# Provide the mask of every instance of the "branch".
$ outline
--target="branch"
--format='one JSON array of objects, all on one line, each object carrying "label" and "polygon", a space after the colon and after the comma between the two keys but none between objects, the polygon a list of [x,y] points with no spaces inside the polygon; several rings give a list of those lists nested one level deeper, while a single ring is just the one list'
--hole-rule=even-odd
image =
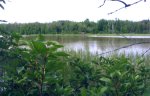
[{"label": "branch", "polygon": [[[127,4],[125,3],[124,2],[125,6],[118,9],[112,12],[108,13],[108,15],[112,14],[124,8],[126,8],[130,6],[134,5],[144,0],[140,0],[138,1],[137,1],[131,4]],[[113,0],[115,1],[119,1],[120,3],[120,0]]]},{"label": "branch", "polygon": [[[132,46],[142,44],[150,43],[150,42],[138,42],[140,43],[135,43],[121,47],[110,51],[104,52],[98,55],[102,55],[106,54],[117,51],[121,49],[122,49]],[[146,51],[144,54],[147,53]],[[150,50],[149,48],[148,52]]]},{"label": "branch", "polygon": [[0,4],[0,6],[4,11],[4,8],[2,4]]},{"label": "branch", "polygon": [[98,7],[99,8],[103,6],[104,6],[104,5],[106,1],[107,0],[104,0],[103,4]]},{"label": "branch", "polygon": [[5,0],[0,0],[0,2],[4,2],[2,3],[6,4]]},{"label": "branch", "polygon": [[[6,4],[5,0],[0,0],[0,2],[4,2],[2,3]],[[4,8],[2,4],[0,4],[0,6],[4,11]]]},{"label": "branch", "polygon": [[[108,13],[108,15],[112,14],[124,8],[126,8],[136,4],[144,0],[140,0],[130,4],[128,4],[125,2],[121,0],[110,0],[112,1],[116,1],[121,3],[125,5],[125,6],[118,9],[112,12]],[[106,1],[107,0],[104,0],[103,4],[100,6],[99,7],[99,8],[103,6],[104,6],[104,5]],[[146,2],[146,0],[143,1]]]},{"label": "branch", "polygon": [[108,13],[108,15],[112,14],[124,8],[125,8],[127,7],[122,7],[112,12]]},{"label": "branch", "polygon": [[149,49],[145,51],[142,55],[142,58],[149,50],[150,52],[150,47]]},{"label": "branch", "polygon": [[8,22],[5,20],[0,20],[0,22]]},{"label": "branch", "polygon": [[124,2],[125,1],[117,0],[111,0],[113,1],[117,1],[124,4],[126,8],[127,7],[131,5]]}]

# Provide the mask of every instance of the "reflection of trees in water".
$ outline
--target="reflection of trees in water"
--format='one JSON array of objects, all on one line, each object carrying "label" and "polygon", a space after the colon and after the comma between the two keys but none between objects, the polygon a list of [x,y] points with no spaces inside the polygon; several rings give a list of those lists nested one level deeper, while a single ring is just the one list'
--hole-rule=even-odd
[{"label": "reflection of trees in water", "polygon": [[[139,38],[137,39],[133,38],[129,39],[125,38],[108,38],[94,37],[90,37],[74,36],[52,36],[50,37],[49,38],[49,39],[57,41],[61,44],[63,44],[65,47],[66,48],[70,50],[74,50],[76,51],[80,50],[84,51],[88,51],[92,53],[96,53],[96,52],[100,53],[109,51],[119,48],[123,46],[127,46],[135,43],[142,42],[149,42],[150,40],[150,38],[144,39]],[[117,52],[124,52],[125,50],[125,53],[135,53],[139,52],[137,53],[142,53],[142,52],[147,50],[150,46],[149,44],[140,44],[132,46],[126,48],[120,49],[122,50],[117,50]]]},{"label": "reflection of trees in water", "polygon": [[[127,52],[125,53],[130,53],[133,52],[131,53],[137,54],[138,53],[139,54],[143,54],[149,47],[150,49],[150,47],[149,43],[142,43],[144,44],[139,44],[132,46],[131,46],[127,48],[126,49],[127,50],[124,49],[122,49],[126,51]],[[129,44],[133,44],[136,43],[134,44],[141,42],[149,42],[150,40],[150,39],[143,38],[139,39],[140,38],[136,39],[131,39],[129,40]]]},{"label": "reflection of trees in water", "polygon": [[114,49],[122,46],[123,45],[128,44],[128,42],[129,41],[118,38],[102,38],[98,39],[98,44],[97,44],[99,49],[104,50],[102,51],[106,51]]}]

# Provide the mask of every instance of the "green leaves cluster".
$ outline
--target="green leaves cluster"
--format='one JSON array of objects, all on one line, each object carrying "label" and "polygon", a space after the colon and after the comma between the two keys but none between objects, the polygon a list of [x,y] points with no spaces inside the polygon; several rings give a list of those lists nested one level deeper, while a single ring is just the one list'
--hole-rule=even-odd
[{"label": "green leaves cluster", "polygon": [[145,65],[141,59],[137,60],[135,63],[131,62],[131,59],[127,58],[123,55],[119,57],[114,57],[108,58],[100,57],[99,60],[94,60],[91,62],[84,63],[86,62],[79,59],[78,59],[73,62],[72,61],[73,65],[71,64],[74,75],[72,75],[71,79],[71,83],[73,88],[76,89],[75,94],[85,96],[142,96],[148,92],[146,91],[150,85],[150,83],[148,83],[150,79],[150,74],[149,76],[150,70],[150,69],[145,67]]},{"label": "green leaves cluster", "polygon": [[42,36],[41,36],[36,40],[29,41],[25,42],[19,42],[19,35],[17,34],[12,34],[12,39],[9,46],[2,49],[1,52],[6,54],[2,54],[1,59],[1,80],[0,84],[3,84],[1,91],[2,91],[1,95],[8,96],[6,95],[13,96],[38,96],[36,95],[42,96],[45,94],[49,94],[55,93],[60,94],[54,91],[58,90],[57,89],[57,87],[58,86],[54,85],[61,81],[63,75],[62,72],[65,66],[66,66],[66,62],[65,61],[69,55],[64,52],[60,51],[57,50],[62,47],[64,47],[55,42],[45,42]]},{"label": "green leaves cluster", "polygon": [[0,57],[0,95],[5,96],[141,96],[144,94],[149,94],[147,90],[148,90],[150,83],[149,84],[150,78],[150,68],[144,64],[143,59],[137,59],[137,61],[133,63],[131,59],[126,57],[123,55],[119,57],[111,57],[109,58],[99,57],[99,59],[88,61],[84,60],[80,58],[69,55],[66,52],[60,51],[63,46],[56,42],[52,41],[45,41],[43,36],[39,35],[37,39],[33,40],[22,40],[21,36],[15,32],[11,34],[3,34],[0,41]]},{"label": "green leaves cluster", "polygon": [[107,87],[107,89],[105,94],[109,94],[113,96],[139,96],[143,95],[144,91],[145,90],[147,85],[148,80],[147,76],[148,78],[147,72],[143,71],[146,70],[150,70],[145,68],[143,70],[144,65],[142,61],[140,60],[133,64],[129,59],[124,56],[120,56],[122,57],[117,57],[109,59],[106,59],[107,62],[102,62],[101,65],[103,69],[101,69],[102,76],[103,76],[100,80],[103,84],[103,86]]}]

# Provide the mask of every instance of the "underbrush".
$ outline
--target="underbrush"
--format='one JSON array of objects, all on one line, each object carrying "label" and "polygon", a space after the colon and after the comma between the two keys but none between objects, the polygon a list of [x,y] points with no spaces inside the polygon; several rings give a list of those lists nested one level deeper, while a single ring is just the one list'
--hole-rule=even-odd
[{"label": "underbrush", "polygon": [[41,34],[37,39],[25,41],[26,40],[21,40],[21,35],[14,33],[10,35],[5,35],[0,38],[0,53],[0,71],[1,75],[0,80],[0,95],[3,96],[147,96],[145,95],[150,94],[148,90],[150,86],[150,68],[148,58],[139,57],[134,59],[132,56],[128,57],[124,55],[105,57],[99,56],[95,56],[88,53],[87,54],[80,52],[81,53],[71,52],[65,52],[58,49],[64,47],[56,42],[49,41],[45,41]]}]

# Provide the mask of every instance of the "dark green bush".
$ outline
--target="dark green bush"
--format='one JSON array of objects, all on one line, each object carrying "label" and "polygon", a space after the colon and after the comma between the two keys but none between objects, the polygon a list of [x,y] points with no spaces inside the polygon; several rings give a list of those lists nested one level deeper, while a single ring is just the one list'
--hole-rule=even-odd
[{"label": "dark green bush", "polygon": [[149,87],[150,75],[149,76],[150,71],[149,67],[145,64],[143,59],[139,58],[133,63],[131,59],[126,57],[123,55],[119,57],[112,57],[108,58],[100,57],[96,60],[89,60],[87,61],[83,59],[66,54],[68,53],[58,50],[63,47],[56,42],[49,41],[45,41],[41,34],[36,40],[27,41],[21,40],[19,34],[14,33],[10,35],[5,35],[2,37],[0,37],[0,54],[0,71],[1,75],[0,80],[0,95],[5,96],[141,96],[146,93],[147,88]]}]

